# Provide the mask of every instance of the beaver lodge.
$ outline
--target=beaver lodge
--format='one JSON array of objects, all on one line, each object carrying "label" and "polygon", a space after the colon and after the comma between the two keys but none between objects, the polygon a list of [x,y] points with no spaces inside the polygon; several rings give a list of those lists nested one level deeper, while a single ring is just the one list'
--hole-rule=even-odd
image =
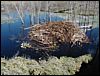
[{"label": "beaver lodge", "polygon": [[[85,33],[81,31],[78,25],[76,25],[72,22],[67,22],[61,21],[59,22],[49,22],[43,25],[34,25],[31,29],[28,35],[29,41],[30,39],[31,48],[32,48],[38,51],[44,52],[48,52],[55,51],[55,49],[59,48],[60,46],[65,45],[65,47],[69,47],[68,46],[71,48],[75,46],[83,47],[82,46],[83,43],[88,43],[90,42],[88,38],[85,34]],[[65,50],[65,51],[69,49],[68,48],[66,49]]]}]

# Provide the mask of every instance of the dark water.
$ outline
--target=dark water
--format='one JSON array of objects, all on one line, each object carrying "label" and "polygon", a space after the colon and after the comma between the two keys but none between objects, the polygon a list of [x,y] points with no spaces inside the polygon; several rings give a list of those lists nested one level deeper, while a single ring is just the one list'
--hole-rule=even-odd
[{"label": "dark water", "polygon": [[[37,58],[41,56],[42,55],[35,53],[37,52],[32,51],[31,53],[30,49],[22,49],[20,48],[20,44],[23,43],[21,42],[26,40],[22,38],[25,38],[25,35],[26,37],[29,30],[23,32],[21,28],[22,28],[22,24],[20,19],[19,19],[14,22],[16,23],[5,23],[1,25],[1,57],[5,57],[9,58],[14,56],[18,53],[19,56],[25,56],[23,55],[28,56],[32,56],[34,59],[34,57]],[[96,45],[99,41],[99,27],[95,28],[90,31],[86,31],[88,32],[86,33],[88,37],[92,40],[92,43],[88,45],[85,44],[83,48],[77,49],[80,50],[81,50],[86,53],[90,53],[95,54],[96,52],[96,47],[97,49]],[[26,13],[25,12],[24,23],[25,21],[24,27],[29,27],[30,25],[30,15]],[[47,15],[43,14],[42,14],[39,16],[40,23],[42,23],[48,21],[50,20],[48,19],[47,21],[46,16],[48,16],[48,13]],[[71,55],[76,56],[76,55],[80,55],[80,52],[76,51],[73,52],[74,49],[75,51],[75,48],[72,48],[70,52],[69,56]],[[59,17],[53,16],[51,17],[51,21],[61,21],[65,19]],[[62,54],[61,51],[59,54],[59,51],[55,52],[54,55],[55,55],[56,52],[57,54],[58,55],[63,55],[64,52],[65,54],[64,50],[68,48],[64,48],[64,46],[67,47],[64,45],[60,47],[62,47],[63,48],[59,50],[62,50]],[[18,14],[10,14],[14,16],[12,17],[14,17]],[[66,52],[67,53],[69,53],[69,52],[70,51]]]},{"label": "dark water", "polygon": [[[20,19],[17,20],[13,23],[5,23],[1,25],[1,57],[8,57],[6,58],[13,57],[16,53],[20,53],[18,54],[21,55],[21,56],[27,53],[29,55],[31,55],[35,57],[35,56],[37,57],[40,55],[36,55],[34,52],[30,53],[29,53],[28,49],[22,49],[20,48],[20,44],[23,43],[21,42],[26,40],[22,38],[26,37],[24,36],[27,36],[27,34],[29,30],[23,31],[22,28],[22,24]],[[30,14],[29,16],[28,12],[25,12],[24,21],[25,22],[24,27],[29,27],[31,23],[30,18]],[[39,16],[40,23],[43,23],[47,21],[46,17],[47,18],[48,18],[48,14],[45,15],[45,14],[46,13],[42,14]],[[60,21],[65,19],[59,18],[61,17],[52,16],[51,21]],[[15,13],[11,13],[10,16],[14,18],[15,17],[17,17],[15,16],[19,14]],[[37,22],[37,18],[35,16],[34,19],[35,17],[35,22]]]}]

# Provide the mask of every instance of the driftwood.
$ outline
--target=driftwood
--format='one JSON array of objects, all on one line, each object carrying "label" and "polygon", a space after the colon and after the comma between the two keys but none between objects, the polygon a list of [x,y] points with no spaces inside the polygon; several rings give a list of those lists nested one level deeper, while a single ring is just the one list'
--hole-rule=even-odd
[{"label": "driftwood", "polygon": [[84,33],[80,30],[78,26],[74,25],[74,23],[70,22],[49,22],[43,25],[37,25],[31,28],[31,32],[30,30],[28,37],[31,42],[31,45],[38,48],[40,51],[40,49],[42,50],[46,50],[50,49],[55,48],[58,46],[59,46],[59,44],[65,43],[69,43],[73,45],[75,45],[78,41],[79,46],[81,43],[89,43],[89,39],[88,38],[85,34],[86,33]]}]

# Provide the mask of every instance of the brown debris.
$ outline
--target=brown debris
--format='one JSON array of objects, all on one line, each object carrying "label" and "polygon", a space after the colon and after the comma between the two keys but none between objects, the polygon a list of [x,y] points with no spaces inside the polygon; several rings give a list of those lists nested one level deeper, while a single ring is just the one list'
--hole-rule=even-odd
[{"label": "brown debris", "polygon": [[38,45],[42,47],[43,48],[52,48],[52,46],[57,45],[59,45],[59,43],[71,43],[75,44],[78,40],[80,43],[88,43],[89,41],[88,37],[85,35],[86,34],[82,32],[79,28],[79,27],[74,25],[74,23],[70,22],[64,22],[60,21],[62,22],[49,22],[44,25],[40,25],[33,27],[31,31],[29,33],[29,38],[31,41],[31,43],[34,43],[35,40],[36,44],[37,45]]}]

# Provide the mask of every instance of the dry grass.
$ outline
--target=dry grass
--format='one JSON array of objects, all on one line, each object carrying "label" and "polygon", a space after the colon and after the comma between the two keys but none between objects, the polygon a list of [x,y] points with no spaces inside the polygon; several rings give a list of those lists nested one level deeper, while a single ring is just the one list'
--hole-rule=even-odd
[{"label": "dry grass", "polygon": [[59,58],[61,59],[59,59],[56,57],[48,57],[50,58],[46,61],[47,60],[39,60],[39,62],[34,59],[27,59],[23,57],[15,57],[11,59],[8,60],[4,58],[1,58],[1,75],[74,75],[76,71],[77,72],[78,72],[81,66],[81,65],[83,62],[88,63],[92,58],[90,54],[86,54],[88,55],[85,55],[75,58],[63,56]]}]

